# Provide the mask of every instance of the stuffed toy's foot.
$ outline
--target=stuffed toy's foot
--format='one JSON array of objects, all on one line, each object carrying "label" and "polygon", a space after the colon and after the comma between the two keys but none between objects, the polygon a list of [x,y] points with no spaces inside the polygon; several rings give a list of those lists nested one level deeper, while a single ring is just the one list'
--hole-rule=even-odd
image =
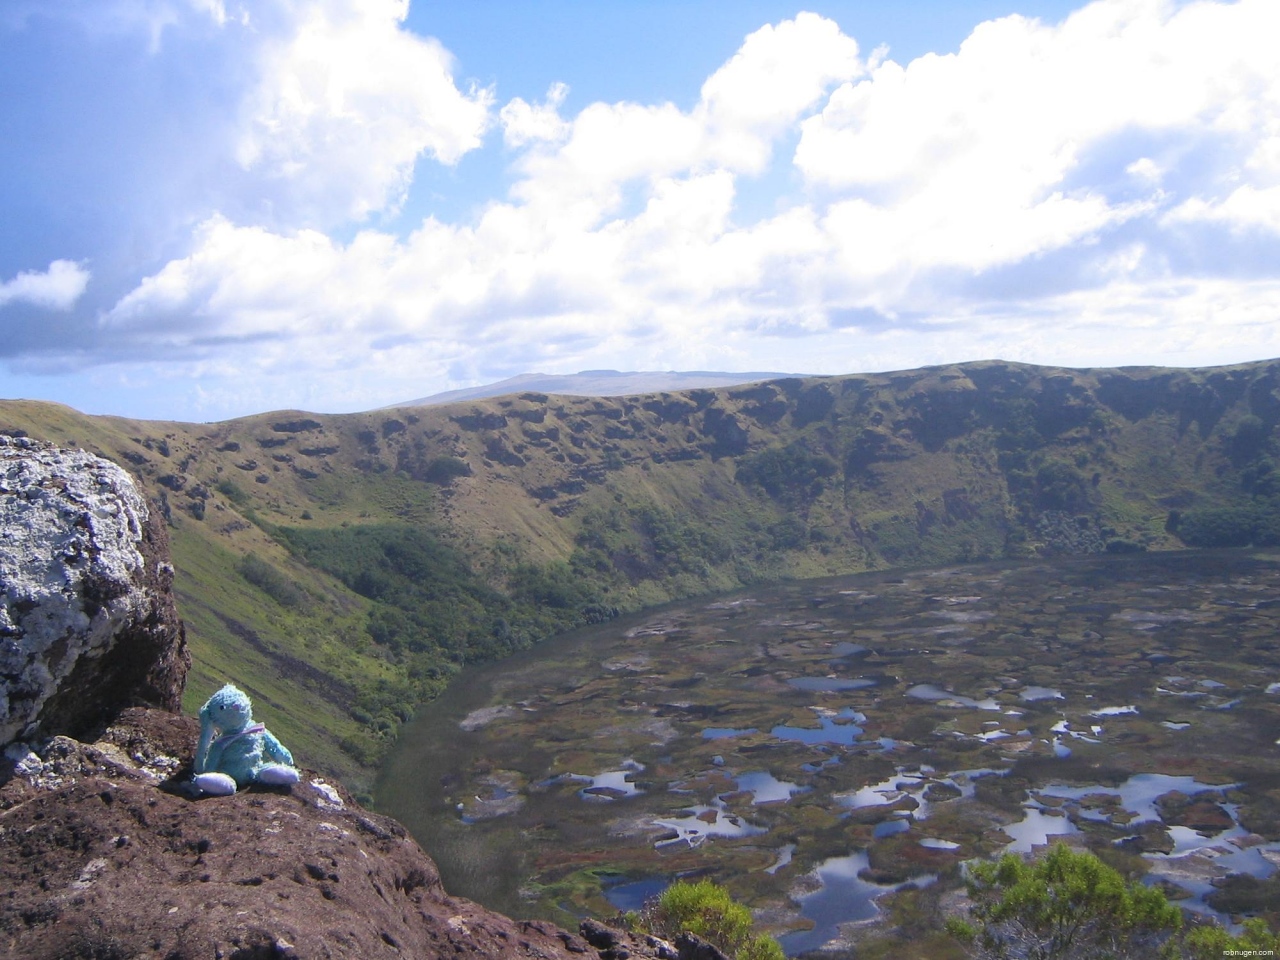
[{"label": "stuffed toy's foot", "polygon": [[291,785],[299,782],[300,774],[296,768],[282,764],[267,764],[257,771],[255,778],[259,782],[270,785]]},{"label": "stuffed toy's foot", "polygon": [[206,794],[217,796],[228,796],[236,793],[237,789],[235,780],[226,774],[215,772],[196,775],[193,782],[200,791]]}]

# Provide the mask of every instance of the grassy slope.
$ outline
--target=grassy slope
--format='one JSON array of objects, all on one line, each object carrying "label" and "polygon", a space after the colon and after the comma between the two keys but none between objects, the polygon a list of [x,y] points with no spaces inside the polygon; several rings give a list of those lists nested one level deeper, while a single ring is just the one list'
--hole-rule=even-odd
[{"label": "grassy slope", "polygon": [[[488,584],[518,593],[521,572],[572,562],[567,577],[609,605],[627,609],[758,580],[831,574],[889,565],[919,565],[1124,543],[1160,550],[1181,546],[1165,528],[1170,511],[1228,502],[1240,496],[1240,458],[1231,456],[1233,433],[1248,416],[1262,419],[1271,451],[1280,414],[1280,362],[1193,371],[1144,369],[1074,371],[989,362],[890,374],[783,381],[768,385],[600,400],[531,394],[459,405],[330,416],[280,412],[204,426],[84,416],[56,404],[0,402],[0,427],[96,451],[129,467],[170,516],[180,604],[196,658],[186,704],[192,710],[224,679],[240,683],[256,695],[262,717],[307,761],[359,782],[392,731],[368,704],[373,693],[404,690],[414,666],[398,653],[372,644],[364,630],[371,602],[290,555],[271,534],[277,527],[347,530],[390,524],[436,528]],[[283,593],[254,586],[238,569],[247,553],[269,562],[289,588]],[[441,462],[470,471],[468,476],[441,475]]]}]

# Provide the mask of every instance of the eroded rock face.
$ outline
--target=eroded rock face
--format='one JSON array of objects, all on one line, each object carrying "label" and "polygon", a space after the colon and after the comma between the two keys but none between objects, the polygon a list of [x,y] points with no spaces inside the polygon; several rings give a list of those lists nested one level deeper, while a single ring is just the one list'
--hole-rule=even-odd
[{"label": "eroded rock face", "polygon": [[127,705],[146,705],[177,711],[189,660],[183,631],[171,595],[172,572],[163,522],[151,514],[129,476],[117,465],[79,450],[65,450],[27,439],[0,436],[0,747],[16,740],[64,734],[77,736],[105,725]]}]

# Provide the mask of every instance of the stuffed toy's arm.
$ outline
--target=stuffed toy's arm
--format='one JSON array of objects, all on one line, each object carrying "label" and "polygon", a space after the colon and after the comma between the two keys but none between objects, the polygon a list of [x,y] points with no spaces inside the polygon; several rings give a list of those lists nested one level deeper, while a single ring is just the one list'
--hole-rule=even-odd
[{"label": "stuffed toy's arm", "polygon": [[230,772],[222,769],[223,759],[223,755],[225,751],[225,744],[215,741],[212,745],[208,752],[204,770],[199,772],[213,771]]},{"label": "stuffed toy's arm", "polygon": [[194,757],[194,770],[196,774],[208,772],[216,763],[217,757],[212,758],[214,763],[210,762],[209,754],[214,732],[214,724],[208,712],[208,704],[200,713],[201,731]]},{"label": "stuffed toy's arm", "polygon": [[264,754],[276,762],[292,766],[294,762],[290,751],[272,734],[268,731],[262,731]]}]

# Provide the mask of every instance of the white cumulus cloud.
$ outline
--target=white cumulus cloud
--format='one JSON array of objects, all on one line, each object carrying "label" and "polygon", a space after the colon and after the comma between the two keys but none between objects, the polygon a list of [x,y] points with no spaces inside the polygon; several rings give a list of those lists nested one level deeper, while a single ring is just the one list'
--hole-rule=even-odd
[{"label": "white cumulus cloud", "polygon": [[560,81],[551,85],[544,102],[540,104],[530,104],[522,98],[517,97],[508,102],[498,114],[503,128],[504,141],[508,147],[517,148],[536,141],[558,141],[567,135],[570,125],[559,116],[559,109],[568,94],[568,86]]},{"label": "white cumulus cloud", "polygon": [[479,146],[489,122],[492,93],[486,89],[459,90],[454,81],[451,54],[434,39],[421,37],[403,29],[409,0],[293,0],[287,4],[290,28],[282,38],[264,46],[259,84],[247,100],[245,127],[237,150],[244,167],[259,170],[282,182],[303,206],[317,212],[321,220],[364,218],[374,212],[396,207],[404,199],[416,160],[424,153],[447,165]]},{"label": "white cumulus cloud", "polygon": [[91,276],[90,272],[76,262],[65,260],[54,260],[45,272],[25,271],[6,282],[0,283],[0,308],[12,303],[25,303],[53,310],[67,311],[71,309],[84,293]]},{"label": "white cumulus cloud", "polygon": [[[774,144],[819,102],[835,83],[858,76],[864,69],[857,55],[857,42],[841,33],[835,22],[804,12],[792,20],[766,26],[746,37],[738,52],[704,82],[699,102],[687,113],[672,104],[592,103],[565,126],[556,126],[554,139],[533,145],[516,167],[522,176],[512,192],[519,199],[569,211],[575,222],[591,225],[616,209],[630,183],[654,185],[664,178],[723,170],[738,174],[760,174],[768,164]],[[527,107],[522,105],[518,116],[528,116]]]},{"label": "white cumulus cloud", "polygon": [[[850,238],[874,229],[878,235],[847,247],[861,263],[868,253],[883,262],[948,265],[976,269],[1021,260],[1051,249],[1086,241],[1150,208],[1148,204],[1111,200],[1106,181],[1090,181],[1088,164],[1102,161],[1128,137],[1137,143],[1173,137],[1184,154],[1208,132],[1249,141],[1274,129],[1280,109],[1277,61],[1265,38],[1280,30],[1280,4],[1247,0],[1236,5],[1196,4],[1181,8],[1160,0],[1113,0],[1091,4],[1055,26],[1017,16],[981,24],[952,56],[925,56],[905,66],[886,60],[862,80],[841,85],[820,114],[805,121],[794,160],[812,183],[855,198],[836,214],[834,228]],[[1156,185],[1164,164],[1142,154],[1126,158],[1131,175]],[[1163,196],[1153,191],[1144,199],[1155,203]]]},{"label": "white cumulus cloud", "polygon": [[863,73],[856,40],[843,34],[835,22],[810,13],[802,13],[792,20],[764,27],[747,37],[739,51],[704,83],[695,116],[709,139],[709,159],[730,169],[759,172],[768,161],[773,139],[788,129],[826,94],[833,82],[846,81]]}]

